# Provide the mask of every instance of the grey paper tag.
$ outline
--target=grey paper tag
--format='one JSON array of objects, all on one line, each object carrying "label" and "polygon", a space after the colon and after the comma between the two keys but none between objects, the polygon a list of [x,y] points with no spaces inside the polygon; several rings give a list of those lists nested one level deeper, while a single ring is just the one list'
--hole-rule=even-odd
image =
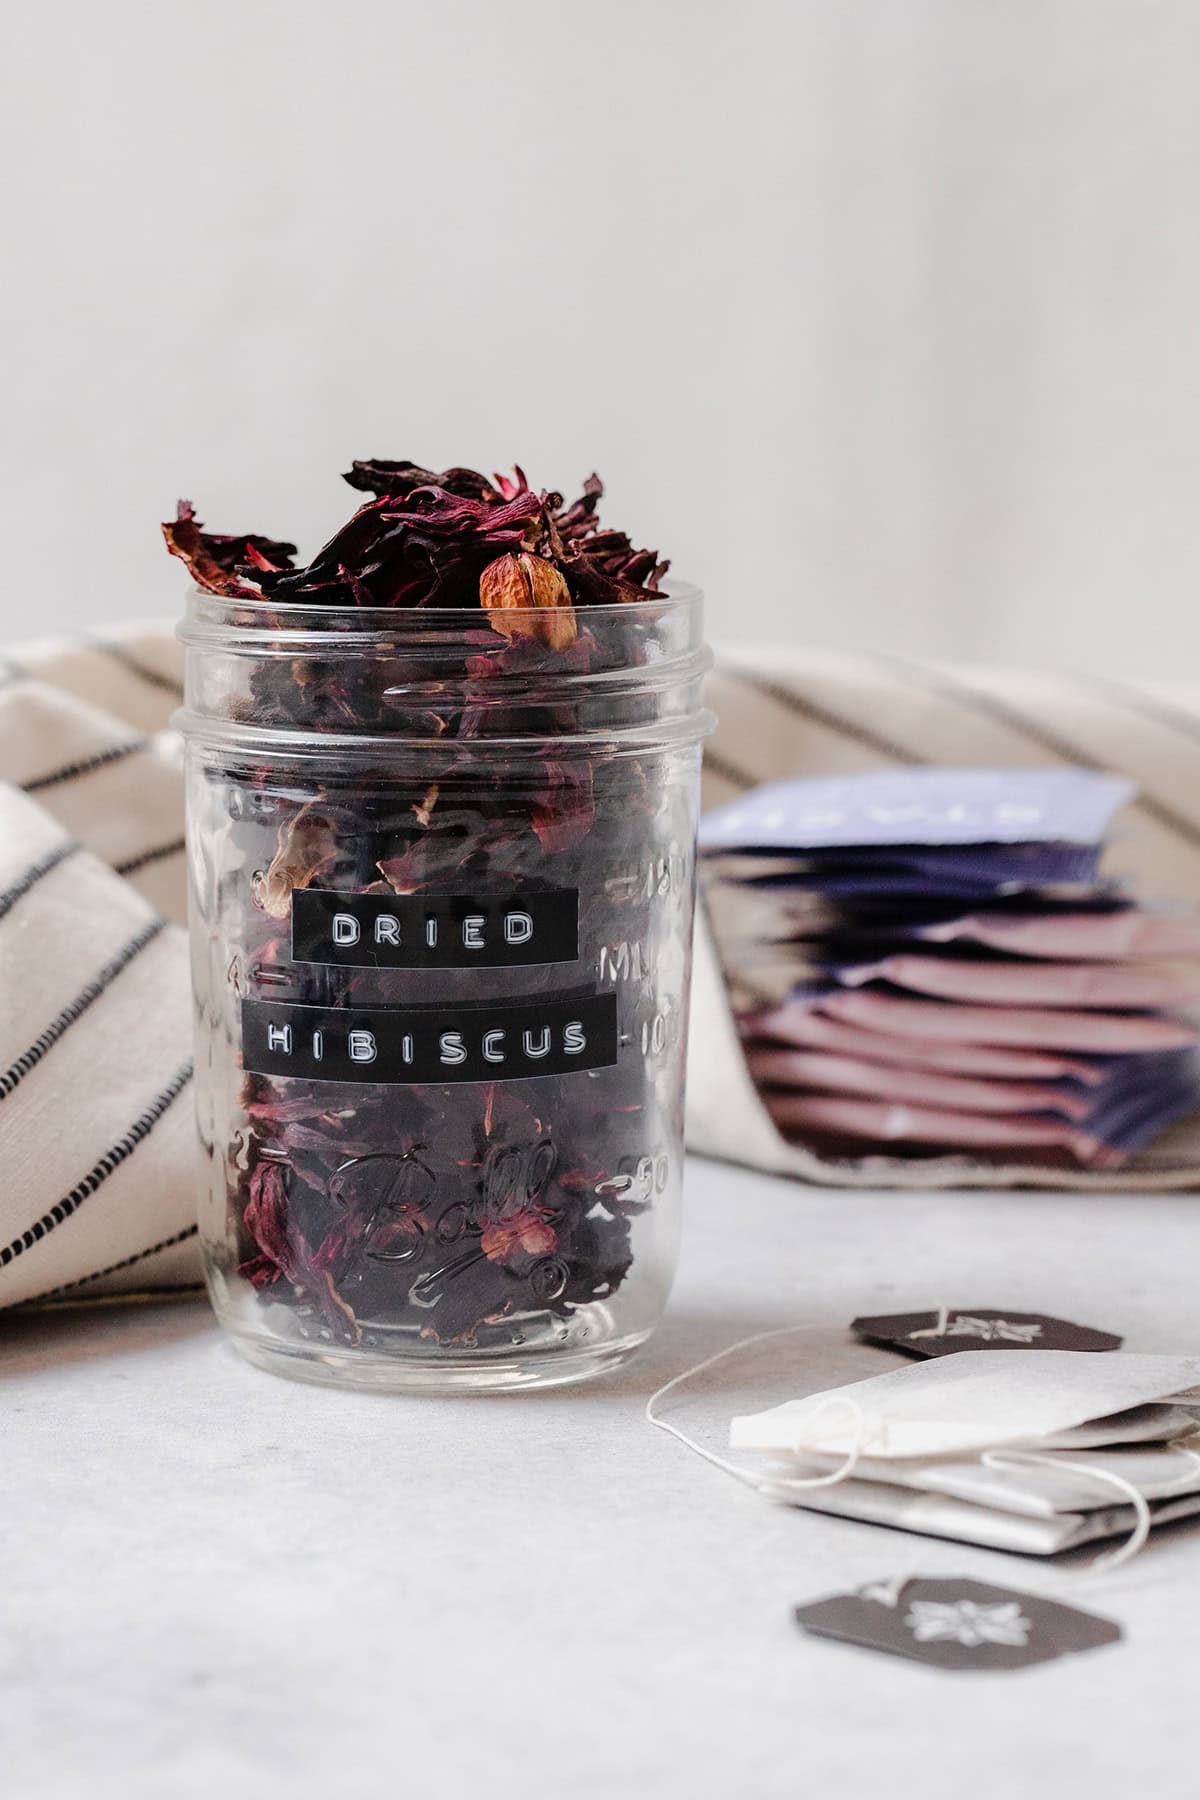
[{"label": "grey paper tag", "polygon": [[874,1649],[945,1669],[994,1671],[1016,1669],[1119,1642],[1123,1632],[1115,1622],[1045,1598],[968,1579],[915,1577],[900,1583],[883,1582],[795,1608],[796,1622],[808,1633]]},{"label": "grey paper tag", "polygon": [[984,1308],[972,1308],[856,1318],[850,1327],[858,1337],[917,1356],[930,1357],[970,1350],[1032,1349],[1100,1352],[1118,1349],[1124,1340],[1119,1336],[1045,1315]]}]

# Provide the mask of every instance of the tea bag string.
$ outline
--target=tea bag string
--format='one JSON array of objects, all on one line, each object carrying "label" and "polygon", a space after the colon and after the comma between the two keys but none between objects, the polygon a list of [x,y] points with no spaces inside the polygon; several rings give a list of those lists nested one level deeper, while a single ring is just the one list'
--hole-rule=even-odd
[{"label": "tea bag string", "polygon": [[907,1336],[910,1341],[920,1339],[939,1338],[947,1336],[949,1325],[949,1308],[944,1305],[938,1307],[936,1323],[933,1327],[908,1332]]},{"label": "tea bag string", "polygon": [[[1102,1554],[1086,1566],[1085,1574],[1109,1573],[1133,1559],[1145,1545],[1152,1529],[1153,1519],[1146,1496],[1127,1478],[1112,1470],[1057,1454],[1027,1450],[996,1451],[986,1451],[980,1459],[985,1467],[999,1473],[1033,1467],[1064,1470],[1090,1478],[1117,1491],[1132,1506],[1135,1522],[1129,1537],[1115,1549]],[[1196,1468],[1200,1468],[1200,1452],[1184,1445],[1176,1443],[1169,1446],[1191,1459],[1194,1466],[1190,1473],[1182,1475],[1164,1490],[1162,1497],[1194,1480]]]},{"label": "tea bag string", "polygon": [[645,1418],[649,1424],[673,1437],[705,1461],[759,1492],[777,1492],[783,1489],[811,1489],[831,1487],[849,1479],[862,1456],[867,1427],[867,1417],[857,1402],[847,1396],[830,1396],[813,1409],[808,1419],[814,1420],[829,1411],[840,1410],[850,1413],[855,1425],[855,1440],[843,1461],[831,1471],[817,1476],[768,1478],[735,1463],[702,1445],[692,1436],[657,1413],[659,1403],[685,1383],[731,1356],[757,1343],[814,1329],[804,1324],[761,1331],[738,1340],[700,1362],[690,1366],[658,1388],[645,1403]]}]

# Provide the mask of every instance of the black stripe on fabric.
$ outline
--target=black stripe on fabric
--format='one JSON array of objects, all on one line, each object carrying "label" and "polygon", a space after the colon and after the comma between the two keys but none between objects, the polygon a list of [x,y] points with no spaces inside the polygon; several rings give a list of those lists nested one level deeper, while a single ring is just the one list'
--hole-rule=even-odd
[{"label": "black stripe on fabric", "polygon": [[145,851],[114,866],[115,872],[120,875],[127,876],[145,867],[183,852],[187,843],[182,837],[165,844]]},{"label": "black stripe on fabric", "polygon": [[0,918],[6,915],[13,905],[28,893],[42,878],[79,851],[80,847],[76,842],[68,840],[58,845],[32,866],[8,889],[0,894]]},{"label": "black stripe on fabric", "polygon": [[723,663],[718,666],[716,673],[728,676],[763,694],[785,708],[833,732],[903,765],[925,764],[925,758],[870,727],[850,719],[789,687],[735,666]]},{"label": "black stripe on fabric", "polygon": [[7,1266],[70,1217],[145,1140],[192,1078],[193,1065],[190,1059],[109,1150],[97,1162],[75,1187],[19,1237],[0,1249],[0,1269]]},{"label": "black stripe on fabric", "polygon": [[201,1281],[181,1283],[157,1283],[133,1286],[124,1291],[95,1295],[85,1292],[77,1294],[71,1287],[51,1295],[40,1295],[13,1304],[10,1311],[19,1315],[83,1308],[94,1310],[104,1307],[127,1307],[133,1304],[205,1295],[205,1287]]},{"label": "black stripe on fabric", "polygon": [[37,792],[49,787],[62,784],[114,763],[148,748],[152,740],[147,735],[137,739],[111,747],[92,756],[69,764],[22,784],[23,790],[28,793]]},{"label": "black stripe on fabric", "polygon": [[748,773],[738,768],[706,745],[703,752],[703,770],[713,774],[744,791],[759,785],[762,778]]},{"label": "black stripe on fabric", "polygon": [[6,1099],[52,1048],[112,983],[165,928],[166,920],[154,917],[121,949],[39,1035],[29,1047],[0,1077],[0,1101]]},{"label": "black stripe on fabric", "polygon": [[[907,673],[929,690],[1002,723],[1063,762],[1098,772],[1113,773],[1113,764],[1096,758],[1057,731],[1025,713],[1013,703],[944,674],[898,657],[882,659]],[[1193,846],[1200,847],[1200,826],[1166,802],[1139,788],[1131,804],[1138,810]]]},{"label": "black stripe on fabric", "polygon": [[98,634],[87,634],[84,640],[88,646],[100,652],[149,685],[183,699],[184,688],[181,682],[160,673],[143,662],[122,643]]},{"label": "black stripe on fabric", "polygon": [[[22,1302],[22,1306],[29,1306],[67,1294],[74,1294],[79,1288],[125,1270],[196,1237],[199,1229],[196,1223],[155,1244],[68,1283],[62,1284]],[[177,1289],[173,1286],[161,1291],[198,1292],[198,1284],[180,1284]]]}]

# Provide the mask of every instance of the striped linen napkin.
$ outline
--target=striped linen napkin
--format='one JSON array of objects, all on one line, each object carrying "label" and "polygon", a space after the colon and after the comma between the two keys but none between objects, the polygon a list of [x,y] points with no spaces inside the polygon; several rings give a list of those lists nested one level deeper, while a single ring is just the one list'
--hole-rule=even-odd
[{"label": "striped linen napkin", "polygon": [[[707,811],[769,780],[914,765],[1030,768],[1061,764],[1128,775],[1138,787],[1137,797],[1123,812],[1103,865],[1145,901],[1200,906],[1200,684],[1139,684],[817,651],[776,648],[721,653],[706,696],[720,723],[705,755],[704,802]],[[1193,1187],[1200,1181],[1200,1120],[1174,1127],[1121,1172],[1038,1168],[955,1153],[899,1156],[821,1157],[779,1136],[748,1075],[730,1010],[715,941],[702,909],[697,935],[688,1078],[688,1140],[695,1150],[769,1171],[833,1185],[895,1187],[1031,1185],[1056,1188],[1132,1190]]]},{"label": "striped linen napkin", "polygon": [[0,1139],[5,1177],[0,1187],[0,1305],[192,1286],[200,1277],[195,1220],[195,1132],[191,1114],[191,1029],[186,942],[182,779],[177,738],[165,726],[181,695],[179,649],[165,626],[120,628],[90,640],[27,645],[0,655]]}]

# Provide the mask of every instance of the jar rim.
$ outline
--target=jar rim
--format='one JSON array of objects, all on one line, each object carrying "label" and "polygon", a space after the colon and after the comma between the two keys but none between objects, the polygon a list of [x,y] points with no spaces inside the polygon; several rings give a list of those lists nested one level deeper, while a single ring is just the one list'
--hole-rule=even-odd
[{"label": "jar rim", "polygon": [[[275,606],[267,597],[245,598],[192,589],[187,616],[176,631],[188,649],[187,702],[175,720],[186,737],[229,751],[254,744],[259,754],[327,754],[338,745],[371,754],[419,744],[434,757],[467,740],[432,729],[429,714],[464,709],[487,720],[487,730],[474,729],[469,738],[496,751],[544,754],[547,740],[562,754],[595,753],[603,742],[614,755],[698,740],[712,728],[699,691],[712,656],[702,636],[703,598],[700,589],[678,581],[653,598],[575,608],[578,625],[603,637],[610,626],[623,654],[603,666],[560,667],[553,647],[545,648],[549,666],[490,667],[485,681],[472,666],[479,652],[492,650],[491,665],[514,639],[539,643],[548,610],[528,607],[495,613],[479,608]],[[379,699],[390,719],[332,715],[317,727],[303,716],[255,723],[253,708],[231,703],[256,670],[296,661],[323,667],[342,663],[396,667]],[[585,714],[547,718],[549,705],[587,709]]]},{"label": "jar rim", "polygon": [[[415,628],[433,632],[460,633],[487,625],[490,615],[481,607],[334,606],[323,604],[279,603],[268,597],[226,595],[193,586],[189,591],[187,612],[175,632],[185,644],[203,641],[212,633],[234,635],[264,648],[268,642],[336,632],[341,643],[354,638],[364,641],[390,636],[402,626],[407,637]],[[628,624],[660,614],[665,609],[684,613],[702,607],[703,591],[694,583],[668,579],[659,593],[642,599],[574,608],[584,622],[593,617],[597,624],[619,619]],[[505,621],[545,620],[545,608],[505,608]]]}]

